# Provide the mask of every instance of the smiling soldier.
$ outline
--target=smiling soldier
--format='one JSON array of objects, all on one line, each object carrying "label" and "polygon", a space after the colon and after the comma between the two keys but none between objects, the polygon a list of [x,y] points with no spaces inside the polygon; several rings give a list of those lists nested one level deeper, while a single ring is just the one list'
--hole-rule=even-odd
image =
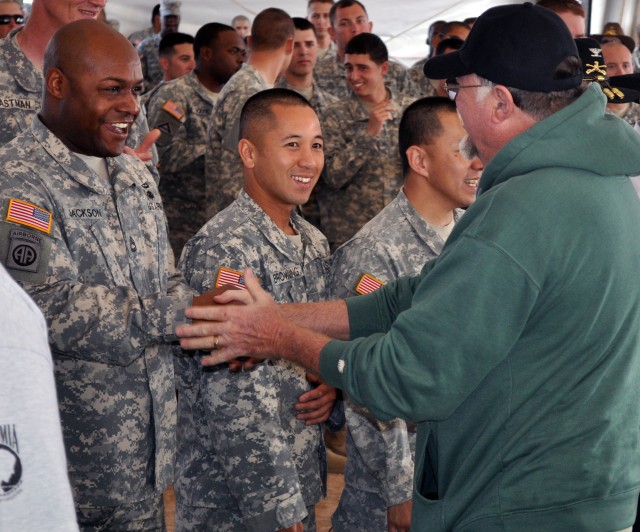
[{"label": "smiling soldier", "polygon": [[[180,357],[177,371],[180,393],[178,420],[179,434],[176,489],[177,508],[176,530],[249,530],[256,531],[297,530],[303,520],[304,530],[315,530],[314,506],[321,497],[321,457],[324,450],[319,422],[327,419],[336,391],[323,385],[314,387],[315,377],[306,374],[301,365],[277,362],[261,365],[248,372],[230,375],[225,364],[204,372],[197,357]],[[280,302],[320,301],[326,297],[326,262],[330,253],[324,235],[294,212],[297,205],[305,204],[322,170],[324,161],[322,132],[316,113],[304,97],[288,89],[270,89],[253,95],[242,108],[238,149],[244,168],[244,185],[238,199],[211,219],[186,246],[179,264],[189,283],[196,291],[211,289],[227,283],[242,284],[240,271],[249,266],[256,271],[264,287]],[[294,407],[316,394],[324,396],[299,408]]]},{"label": "smiling soldier", "polygon": [[54,362],[63,431],[78,520],[82,530],[112,529],[125,530],[159,530],[163,529],[162,493],[171,480],[175,443],[175,393],[170,345],[176,311],[190,301],[193,294],[175,271],[167,236],[166,222],[156,185],[142,161],[122,154],[129,131],[140,111],[138,98],[142,85],[142,72],[136,50],[122,35],[98,21],[76,21],[59,30],[48,45],[44,60],[45,83],[42,110],[29,129],[1,149],[3,169],[0,175],[0,257],[9,272],[24,287],[46,316]]}]

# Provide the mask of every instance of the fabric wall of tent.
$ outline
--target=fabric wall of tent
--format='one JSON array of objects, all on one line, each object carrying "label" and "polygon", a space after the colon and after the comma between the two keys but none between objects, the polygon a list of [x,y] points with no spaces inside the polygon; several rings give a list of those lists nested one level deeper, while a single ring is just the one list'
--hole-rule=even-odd
[{"label": "fabric wall of tent", "polygon": [[[382,37],[387,44],[391,56],[409,64],[424,56],[428,50],[425,41],[429,25],[436,20],[460,20],[468,17],[477,16],[490,7],[507,3],[521,3],[521,0],[400,0],[396,2],[387,0],[362,0],[374,25],[373,31]],[[229,23],[235,15],[242,14],[252,18],[266,7],[281,7],[293,16],[305,16],[307,0],[279,0],[275,2],[266,0],[182,0],[182,16],[181,31],[194,34],[201,25],[207,22],[218,22]],[[640,3],[634,0],[581,0],[589,14],[590,33],[599,33],[606,21],[620,22],[627,34],[637,39],[637,28],[640,23]],[[149,26],[151,9],[159,0],[108,0],[106,10],[108,19],[118,21],[121,33],[127,34]]]}]

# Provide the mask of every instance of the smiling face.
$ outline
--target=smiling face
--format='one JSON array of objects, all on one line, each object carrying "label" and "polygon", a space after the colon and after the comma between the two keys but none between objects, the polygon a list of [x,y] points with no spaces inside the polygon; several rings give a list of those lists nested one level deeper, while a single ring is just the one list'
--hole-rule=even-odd
[{"label": "smiling face", "polygon": [[86,19],[96,19],[107,4],[107,0],[41,0],[41,2],[34,5],[34,9],[41,5],[48,18],[58,26],[62,26],[75,21]]},{"label": "smiling face", "polygon": [[88,42],[79,61],[76,55],[72,60],[62,61],[59,68],[48,69],[46,81],[48,95],[45,104],[53,103],[56,107],[56,114],[45,112],[43,118],[46,124],[72,152],[98,157],[113,157],[121,154],[132,125],[140,111],[139,100],[143,85],[143,78],[139,59],[135,50],[125,39],[98,39]]},{"label": "smiling face", "polygon": [[180,16],[176,15],[165,15],[162,19],[162,29],[161,31],[164,36],[169,33],[173,33],[178,32],[179,28],[180,20]]},{"label": "smiling face", "polygon": [[269,214],[274,218],[273,212],[291,211],[297,206],[307,202],[310,194],[320,175],[324,164],[323,140],[319,121],[317,115],[311,107],[303,105],[289,105],[273,104],[270,108],[273,114],[273,119],[269,120],[269,124],[261,123],[254,130],[261,130],[259,134],[251,135],[253,140],[241,139],[239,149],[245,168],[245,188],[254,200]]},{"label": "smiling face", "polygon": [[345,75],[348,84],[356,96],[366,101],[376,102],[380,100],[380,94],[386,94],[386,89],[384,84],[385,76],[388,70],[388,62],[385,62],[380,65],[374,62],[368,54],[345,54]]},{"label": "smiling face", "polygon": [[421,146],[425,153],[427,174],[426,181],[432,192],[440,199],[441,203],[451,210],[455,208],[466,207],[475,200],[478,182],[483,167],[478,158],[469,160],[460,152],[460,143],[466,135],[460,120],[455,112],[441,111],[439,117],[443,130],[442,134],[436,138],[432,144]]}]

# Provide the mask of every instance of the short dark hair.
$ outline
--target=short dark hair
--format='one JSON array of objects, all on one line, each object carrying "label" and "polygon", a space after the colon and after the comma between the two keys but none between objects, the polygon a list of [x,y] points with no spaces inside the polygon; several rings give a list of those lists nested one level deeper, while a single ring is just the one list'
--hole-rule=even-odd
[{"label": "short dark hair", "polygon": [[399,151],[404,175],[408,173],[410,168],[406,152],[410,146],[432,144],[445,131],[440,118],[440,113],[449,112],[456,113],[455,103],[448,98],[436,96],[422,98],[415,101],[406,108],[400,120],[398,138]]},{"label": "short dark hair", "polygon": [[340,0],[333,4],[330,10],[329,17],[331,26],[333,27],[335,21],[336,11],[341,8],[346,8],[351,7],[355,5],[360,6],[368,17],[366,9],[360,1],[356,0]]},{"label": "short dark hair", "polygon": [[246,16],[241,14],[233,17],[231,24],[235,24],[238,21],[247,20],[245,21],[250,22],[250,19]]},{"label": "short dark hair", "polygon": [[464,41],[458,37],[453,36],[445,39],[441,41],[437,46],[435,52],[435,56],[443,55],[445,49],[452,49],[457,51],[464,45]]},{"label": "short dark hair", "polygon": [[579,16],[584,17],[586,16],[584,8],[581,3],[576,0],[538,0],[537,5],[551,10],[558,13],[570,12]]},{"label": "short dark hair", "polygon": [[429,26],[428,33],[426,40],[427,45],[431,46],[433,38],[439,31],[442,26],[447,22],[443,20],[436,20]]},{"label": "short dark hair", "polygon": [[317,37],[317,33],[314,26],[308,19],[300,17],[293,17],[292,19],[294,24],[295,30],[301,31],[312,30],[315,36]]},{"label": "short dark hair", "polygon": [[386,46],[382,40],[377,35],[370,33],[361,33],[350,39],[345,48],[345,54],[368,54],[373,62],[380,65],[388,60],[388,51]]},{"label": "short dark hair", "polygon": [[251,48],[254,50],[275,50],[281,47],[290,39],[294,37],[295,30],[292,19],[284,10],[277,8],[267,8],[259,13],[254,19],[251,30]]},{"label": "short dark hair", "polygon": [[211,46],[215,41],[220,33],[227,31],[236,31],[230,26],[222,23],[212,22],[204,25],[196,32],[194,43],[194,56],[196,60],[199,58],[201,48],[204,46]]},{"label": "short dark hair", "polygon": [[153,23],[156,16],[160,17],[160,4],[156,4],[153,9],[152,11],[151,22]]},{"label": "short dark hair", "polygon": [[311,6],[311,4],[315,3],[334,4],[334,0],[308,0],[307,4],[307,8]]},{"label": "short dark hair", "polygon": [[182,44],[194,44],[194,37],[188,34],[179,32],[175,32],[164,35],[161,39],[159,46],[159,56],[164,57],[172,54],[174,46]]},{"label": "short dark hair", "polygon": [[438,30],[439,35],[447,37],[451,31],[457,28],[461,28],[469,30],[471,29],[468,23],[460,21],[450,21],[444,23]]},{"label": "short dark hair", "polygon": [[[275,119],[275,116],[272,110],[273,105],[292,106],[303,106],[313,109],[306,98],[294,91],[282,88],[274,88],[258,92],[249,98],[245,103],[240,114],[239,135],[239,139],[248,138],[254,135],[256,129],[254,125],[256,121],[267,121],[272,124]],[[258,131],[263,131],[268,130],[268,127],[261,126]]]}]

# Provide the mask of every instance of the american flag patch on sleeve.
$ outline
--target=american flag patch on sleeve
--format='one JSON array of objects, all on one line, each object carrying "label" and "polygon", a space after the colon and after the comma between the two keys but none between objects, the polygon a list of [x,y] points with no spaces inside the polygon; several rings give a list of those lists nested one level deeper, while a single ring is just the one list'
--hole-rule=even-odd
[{"label": "american flag patch on sleeve", "polygon": [[52,213],[28,202],[16,199],[10,199],[6,220],[36,229],[37,229],[50,235],[52,223]]},{"label": "american flag patch on sleeve", "polygon": [[180,121],[183,119],[186,114],[183,108],[171,100],[167,100],[161,108],[177,120]]},{"label": "american flag patch on sleeve", "polygon": [[244,282],[244,277],[242,273],[228,268],[221,267],[218,271],[216,279],[215,287],[217,288],[224,285],[231,285],[241,289],[246,289]]},{"label": "american flag patch on sleeve", "polygon": [[371,293],[377,290],[386,284],[368,273],[363,274],[355,288],[355,290],[358,294],[363,295]]}]

